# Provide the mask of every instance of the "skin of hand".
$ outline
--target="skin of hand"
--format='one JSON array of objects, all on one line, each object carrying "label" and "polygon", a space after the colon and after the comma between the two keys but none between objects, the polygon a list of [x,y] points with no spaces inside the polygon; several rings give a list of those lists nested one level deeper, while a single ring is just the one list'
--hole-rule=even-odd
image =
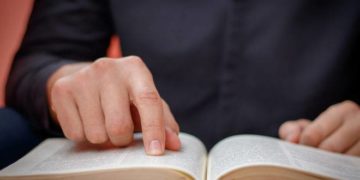
[{"label": "skin of hand", "polygon": [[279,135],[281,139],[291,142],[311,146],[330,151],[340,153],[356,156],[360,156],[360,110],[359,105],[351,101],[345,101],[331,106],[317,117],[313,122],[307,119],[303,119],[288,121],[282,124],[279,130]]},{"label": "skin of hand", "polygon": [[129,145],[133,140],[133,132],[142,131],[144,144],[146,153],[150,155],[160,155],[164,153],[164,149],[175,150],[179,150],[181,145],[178,135],[179,131],[179,127],[172,114],[168,105],[160,96],[155,86],[152,75],[142,60],[136,55],[117,59],[105,58],[101,58],[92,63],[78,63],[65,65],[58,69],[49,79],[47,83],[47,93],[53,119],[60,125],[65,136],[69,139],[78,142],[89,142],[93,144],[111,144],[118,147]]}]

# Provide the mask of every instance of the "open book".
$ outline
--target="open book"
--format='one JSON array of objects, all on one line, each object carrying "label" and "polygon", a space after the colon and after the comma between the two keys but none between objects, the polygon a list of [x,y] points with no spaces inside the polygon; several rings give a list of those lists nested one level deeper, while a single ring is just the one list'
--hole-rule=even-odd
[{"label": "open book", "polygon": [[212,148],[209,154],[200,140],[190,135],[181,133],[180,137],[182,144],[182,148],[179,152],[168,151],[162,156],[145,156],[140,134],[135,135],[135,141],[130,147],[122,148],[100,149],[96,146],[76,144],[68,140],[60,138],[47,139],[20,160],[0,171],[0,179],[73,179],[77,180],[94,179],[106,180],[111,179],[195,179],[199,180],[210,179],[262,179],[266,178],[283,179],[360,179],[360,158],[332,153],[312,148],[289,143],[273,138],[255,135],[239,135],[226,138]]}]

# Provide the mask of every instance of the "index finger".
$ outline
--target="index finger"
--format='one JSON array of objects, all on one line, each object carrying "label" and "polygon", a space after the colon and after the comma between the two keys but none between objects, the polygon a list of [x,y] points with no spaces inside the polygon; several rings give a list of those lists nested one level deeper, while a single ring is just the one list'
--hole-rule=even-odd
[{"label": "index finger", "polygon": [[160,96],[155,86],[152,76],[150,72],[142,62],[136,62],[134,63],[141,63],[135,66],[137,67],[132,68],[132,72],[128,79],[129,88],[130,92],[130,98],[135,106],[139,112],[141,124],[143,135],[143,139],[146,152],[150,155],[160,155],[164,153],[165,145],[165,131],[163,113],[162,101]]}]

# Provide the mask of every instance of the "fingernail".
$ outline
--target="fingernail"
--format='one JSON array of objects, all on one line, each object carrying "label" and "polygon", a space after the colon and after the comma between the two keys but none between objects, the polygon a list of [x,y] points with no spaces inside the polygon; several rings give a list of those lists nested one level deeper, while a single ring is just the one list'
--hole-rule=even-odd
[{"label": "fingernail", "polygon": [[162,150],[161,144],[159,140],[152,140],[149,147],[149,154],[152,155],[159,155],[163,153]]}]

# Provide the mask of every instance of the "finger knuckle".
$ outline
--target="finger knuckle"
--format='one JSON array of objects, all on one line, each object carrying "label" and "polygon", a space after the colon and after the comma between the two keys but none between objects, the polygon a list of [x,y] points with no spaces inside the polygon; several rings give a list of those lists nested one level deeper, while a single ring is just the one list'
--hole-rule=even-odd
[{"label": "finger knuckle", "polygon": [[153,105],[162,106],[162,102],[160,97],[156,90],[142,90],[138,92],[136,96],[135,94],[136,100],[137,101],[139,105],[140,104],[144,103]]},{"label": "finger knuckle", "polygon": [[359,110],[359,106],[354,102],[349,100],[347,100],[340,103],[336,104],[330,106],[327,110],[334,113],[337,113],[342,112],[340,113],[351,111],[357,111]]},{"label": "finger knuckle", "polygon": [[130,144],[133,140],[133,138],[132,134],[128,134],[130,135],[119,136],[114,139],[113,137],[111,140],[111,141],[114,145],[122,147],[122,146],[126,146]]},{"label": "finger knuckle", "polygon": [[141,63],[142,65],[143,61],[142,58],[141,58],[138,56],[132,55],[128,57],[130,62],[131,61],[134,63]]},{"label": "finger knuckle", "polygon": [[101,59],[97,59],[93,64],[94,69],[98,70],[102,70],[107,69],[111,67],[113,67],[113,63],[114,61],[108,58],[99,58]]},{"label": "finger knuckle", "polygon": [[75,73],[72,77],[73,83],[74,81],[74,86],[77,85],[81,85],[85,83],[82,83],[88,80],[91,73],[91,69],[90,71],[89,68],[85,68]]},{"label": "finger knuckle", "polygon": [[80,142],[85,140],[83,133],[79,131],[73,130],[72,131],[66,132],[64,132],[65,136],[66,137],[71,140],[76,142]]},{"label": "finger knuckle", "polygon": [[147,122],[146,124],[142,124],[143,128],[146,130],[160,130],[161,129],[161,125],[158,123],[154,121],[152,122]]},{"label": "finger knuckle", "polygon": [[111,137],[112,136],[121,136],[128,135],[132,133],[133,133],[133,125],[129,122],[125,121],[121,121],[124,122],[118,125],[114,125],[114,124],[108,126],[107,130]]},{"label": "finger knuckle", "polygon": [[359,107],[355,102],[348,100],[345,101],[340,104],[344,107],[342,108],[352,110],[354,111],[359,109]]},{"label": "finger knuckle", "polygon": [[140,68],[144,67],[144,63],[142,59],[140,57],[136,56],[131,56],[127,57],[125,60],[121,61],[118,61],[124,63],[124,65],[129,66],[131,66],[133,68],[137,68],[142,67]]},{"label": "finger knuckle", "polygon": [[102,131],[98,130],[94,130],[94,131],[89,132],[91,133],[86,134],[86,137],[89,142],[93,144],[99,144],[104,143],[107,141],[107,137],[106,134]]},{"label": "finger knuckle", "polygon": [[57,96],[61,96],[66,95],[71,93],[72,88],[71,83],[67,80],[63,78],[55,82],[52,88],[52,91],[53,95]]}]

